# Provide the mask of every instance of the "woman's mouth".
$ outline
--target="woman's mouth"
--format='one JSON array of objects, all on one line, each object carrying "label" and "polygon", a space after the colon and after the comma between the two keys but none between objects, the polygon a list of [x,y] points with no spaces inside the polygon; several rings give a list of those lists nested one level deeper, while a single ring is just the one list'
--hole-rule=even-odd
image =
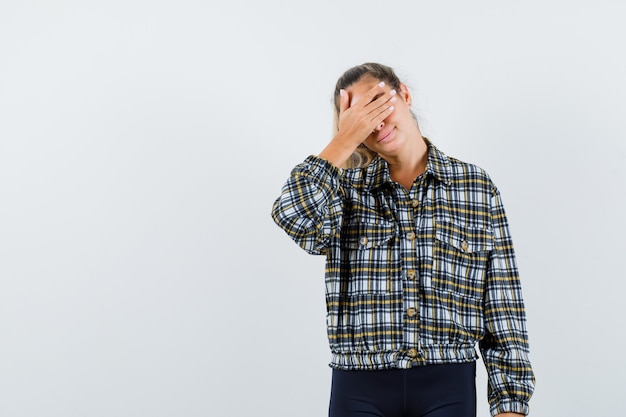
[{"label": "woman's mouth", "polygon": [[393,132],[393,129],[392,129],[387,132],[383,133],[382,132],[377,141],[378,143],[382,142],[386,140],[390,137]]}]

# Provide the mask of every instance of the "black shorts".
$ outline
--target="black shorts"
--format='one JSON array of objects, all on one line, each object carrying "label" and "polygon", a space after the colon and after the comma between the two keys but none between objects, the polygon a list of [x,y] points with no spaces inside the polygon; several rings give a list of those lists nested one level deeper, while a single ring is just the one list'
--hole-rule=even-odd
[{"label": "black shorts", "polygon": [[405,370],[397,369],[366,371],[355,371],[333,370],[329,417],[476,417],[475,361],[469,363],[420,366]]}]

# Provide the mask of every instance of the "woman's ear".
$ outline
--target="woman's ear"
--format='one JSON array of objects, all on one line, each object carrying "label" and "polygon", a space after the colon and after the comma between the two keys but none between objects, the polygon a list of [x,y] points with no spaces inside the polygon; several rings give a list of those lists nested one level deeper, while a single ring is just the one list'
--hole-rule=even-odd
[{"label": "woman's ear", "polygon": [[408,88],[405,84],[401,82],[400,85],[400,91],[399,93],[406,103],[410,106],[412,102],[412,98]]}]

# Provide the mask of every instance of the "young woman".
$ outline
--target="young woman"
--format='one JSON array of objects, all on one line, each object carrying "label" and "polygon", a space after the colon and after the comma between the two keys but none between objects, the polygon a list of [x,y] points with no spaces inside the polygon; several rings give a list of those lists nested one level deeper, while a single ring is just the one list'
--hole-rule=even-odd
[{"label": "young woman", "polygon": [[369,63],[351,68],[339,78],[334,92],[336,134],[318,156],[310,156],[293,170],[272,210],[273,220],[308,253],[326,255],[325,275],[328,335],[332,356],[333,375],[329,416],[334,417],[399,416],[458,417],[475,416],[475,365],[478,343],[489,377],[488,399],[493,416],[508,417],[528,414],[528,403],[534,388],[534,377],[528,357],[528,344],[520,282],[507,222],[498,190],[484,170],[445,155],[422,135],[411,109],[412,95],[391,68],[380,64]]}]

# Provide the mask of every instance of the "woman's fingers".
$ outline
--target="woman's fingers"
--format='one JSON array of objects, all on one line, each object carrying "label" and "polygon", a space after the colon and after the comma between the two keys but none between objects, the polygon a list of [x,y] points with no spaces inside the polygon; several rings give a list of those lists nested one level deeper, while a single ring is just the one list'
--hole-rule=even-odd
[{"label": "woman's fingers", "polygon": [[368,115],[374,120],[379,118],[383,114],[385,118],[392,111],[394,107],[393,103],[397,102],[396,101],[396,90],[391,90],[388,95],[384,95],[371,102],[367,107],[369,111]]},{"label": "woman's fingers", "polygon": [[340,89],[339,92],[340,95],[339,100],[339,110],[340,114],[346,110],[349,106],[349,100],[347,92],[343,89]]},{"label": "woman's fingers", "polygon": [[340,90],[340,95],[339,106],[340,110],[339,119],[339,131],[349,137],[353,137],[360,142],[366,139],[394,109],[393,103],[396,101],[396,90],[385,90],[385,84],[382,82],[376,85],[361,96],[352,101],[346,90]]},{"label": "woman's fingers", "polygon": [[387,91],[384,89],[385,83],[381,82],[374,87],[352,104],[352,107],[356,107],[364,110],[371,120],[376,119],[380,114],[385,113],[388,109],[396,100],[396,90]]},{"label": "woman's fingers", "polygon": [[350,108],[358,104],[362,108],[366,107],[378,98],[385,93],[384,86],[385,88],[385,82],[380,82],[369,90],[362,96],[355,100],[350,103]]}]

